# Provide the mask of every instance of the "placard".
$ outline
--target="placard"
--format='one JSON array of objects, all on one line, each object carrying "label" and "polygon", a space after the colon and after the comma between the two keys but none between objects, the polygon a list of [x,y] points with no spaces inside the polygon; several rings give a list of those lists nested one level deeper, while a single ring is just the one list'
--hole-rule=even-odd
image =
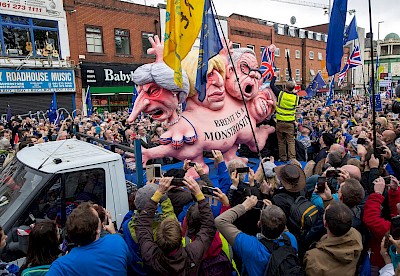
[{"label": "placard", "polygon": [[58,18],[63,16],[63,4],[62,0],[0,0],[0,12],[9,11],[13,11],[19,13],[31,14],[42,15],[52,17],[56,17]]}]

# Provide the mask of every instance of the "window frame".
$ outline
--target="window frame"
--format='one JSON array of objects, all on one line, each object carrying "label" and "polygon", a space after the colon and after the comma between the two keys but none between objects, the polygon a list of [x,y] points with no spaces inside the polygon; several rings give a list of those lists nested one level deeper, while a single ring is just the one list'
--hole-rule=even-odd
[{"label": "window frame", "polygon": [[[114,28],[114,36],[115,54],[117,56],[131,56],[132,51],[131,50],[130,32],[130,30],[128,29]],[[127,53],[121,54],[123,53],[117,53],[117,48],[115,42],[115,38],[117,37],[116,32],[118,30],[122,31],[126,31],[129,33],[126,35],[117,35],[123,37],[127,37],[128,43],[128,49],[129,53],[125,54]]]},{"label": "window frame", "polygon": [[275,52],[275,57],[280,57],[280,48],[276,48],[274,54]]},{"label": "window frame", "polygon": [[280,68],[276,67],[275,70],[276,81],[280,81],[281,80],[280,73]]},{"label": "window frame", "polygon": [[[103,29],[102,26],[90,25],[84,25],[85,31],[85,35],[86,51],[88,54],[97,55],[103,55],[105,54],[104,43]],[[101,36],[101,40],[102,52],[89,52],[88,48],[87,37],[87,28],[98,28],[100,31]],[[94,33],[96,32],[91,32]]]},{"label": "window frame", "polygon": [[255,45],[249,44],[246,45],[247,48],[252,50],[255,51]]},{"label": "window frame", "polygon": [[263,53],[266,47],[264,46],[260,46],[260,55],[262,56]]},{"label": "window frame", "polygon": [[289,73],[289,69],[287,68],[285,68],[285,81],[289,81],[290,77]]},{"label": "window frame", "polygon": [[150,36],[149,35],[152,35],[153,38],[156,34],[152,32],[142,31],[141,34],[142,51],[142,56],[147,57],[151,57],[155,55],[147,54],[147,48],[145,51],[144,47],[143,40],[144,39],[143,35],[146,34],[148,35],[147,38],[147,40]]},{"label": "window frame", "polygon": [[[236,42],[232,42],[232,49],[234,49],[241,48],[241,44]],[[234,47],[237,46],[239,47]]]},{"label": "window frame", "polygon": [[289,48],[285,48],[285,58],[286,58],[288,54],[290,58],[290,49]]},{"label": "window frame", "polygon": [[318,52],[317,57],[319,61],[323,60],[323,56],[322,52]]},{"label": "window frame", "polygon": [[301,54],[300,50],[295,50],[295,57],[296,59],[300,59],[301,55]]},{"label": "window frame", "polygon": [[314,51],[309,51],[309,58],[310,60],[314,60]]},{"label": "window frame", "polygon": [[[15,15],[9,14],[0,14],[0,40],[1,48],[0,55],[7,57],[14,57],[18,58],[27,56],[23,54],[21,55],[7,55],[6,50],[4,38],[3,27],[6,26],[17,28],[27,29],[29,33],[30,42],[32,43],[32,56],[37,58],[44,57],[37,54],[37,51],[35,43],[35,39],[34,30],[40,30],[50,32],[57,32],[57,40],[54,42],[58,44],[54,46],[54,50],[57,50],[60,58],[62,58],[61,51],[60,35],[59,26],[59,22],[55,20],[41,19],[35,18],[31,18],[24,16]],[[3,16],[10,16],[18,18],[23,18],[28,20],[28,24],[24,24],[5,22]],[[41,20],[50,22],[55,23],[55,27],[45,27],[36,25],[32,22],[35,20]]]},{"label": "window frame", "polygon": [[301,74],[300,69],[296,69],[295,72],[295,78],[296,82],[300,82]]}]

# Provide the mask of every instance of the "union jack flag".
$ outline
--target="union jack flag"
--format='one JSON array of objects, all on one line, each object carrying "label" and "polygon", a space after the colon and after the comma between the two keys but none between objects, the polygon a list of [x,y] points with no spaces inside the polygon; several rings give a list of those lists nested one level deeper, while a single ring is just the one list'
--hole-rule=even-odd
[{"label": "union jack flag", "polygon": [[274,75],[274,63],[275,53],[270,51],[269,47],[266,47],[263,52],[262,54],[261,61],[261,65],[259,69],[262,73],[263,82],[265,82],[267,80],[271,80]]},{"label": "union jack flag", "polygon": [[361,55],[360,51],[359,46],[356,46],[353,50],[352,54],[351,54],[343,68],[339,74],[338,81],[338,86],[341,86],[344,80],[344,79],[347,75],[347,71],[351,68],[358,67],[356,66],[362,65]]}]

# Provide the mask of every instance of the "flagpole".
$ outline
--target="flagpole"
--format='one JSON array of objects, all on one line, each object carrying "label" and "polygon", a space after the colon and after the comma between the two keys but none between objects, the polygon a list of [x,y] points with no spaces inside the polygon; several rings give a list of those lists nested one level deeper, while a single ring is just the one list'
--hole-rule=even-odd
[{"label": "flagpole", "polygon": [[[255,145],[259,157],[260,163],[261,168],[262,166],[262,171],[265,179],[267,179],[264,168],[264,165],[262,161],[262,158],[258,143],[256,137],[253,125],[250,119],[249,121],[249,125],[251,129],[253,138],[254,139]],[[229,46],[220,21],[214,4],[212,0],[209,0],[212,6],[212,9],[214,9],[216,18],[217,18],[219,26],[220,27],[227,50],[229,58],[233,65],[233,61],[232,56],[229,50]],[[250,116],[244,96],[239,80],[235,66],[232,66],[239,89],[242,99],[246,112],[247,117],[250,118]]]},{"label": "flagpole", "polygon": [[373,42],[372,21],[372,15],[371,4],[371,0],[368,0],[369,6],[369,16],[370,30],[371,56],[371,66],[372,64],[371,75],[373,76],[371,81],[372,103],[372,112],[373,138],[373,142],[374,156],[376,157],[377,150],[376,139],[376,109],[375,88],[375,81],[374,74],[375,76],[374,68],[373,63],[374,65],[373,48]]}]

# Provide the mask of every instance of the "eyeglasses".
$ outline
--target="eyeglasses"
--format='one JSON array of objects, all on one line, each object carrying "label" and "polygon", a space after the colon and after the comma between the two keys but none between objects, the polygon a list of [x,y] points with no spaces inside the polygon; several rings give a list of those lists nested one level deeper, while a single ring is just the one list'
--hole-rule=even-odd
[{"label": "eyeglasses", "polygon": [[262,74],[260,70],[258,69],[253,69],[248,66],[249,65],[245,63],[241,63],[240,66],[241,72],[246,75],[250,75],[250,74],[252,71],[255,72],[255,77],[258,81],[259,80],[262,78]]}]

